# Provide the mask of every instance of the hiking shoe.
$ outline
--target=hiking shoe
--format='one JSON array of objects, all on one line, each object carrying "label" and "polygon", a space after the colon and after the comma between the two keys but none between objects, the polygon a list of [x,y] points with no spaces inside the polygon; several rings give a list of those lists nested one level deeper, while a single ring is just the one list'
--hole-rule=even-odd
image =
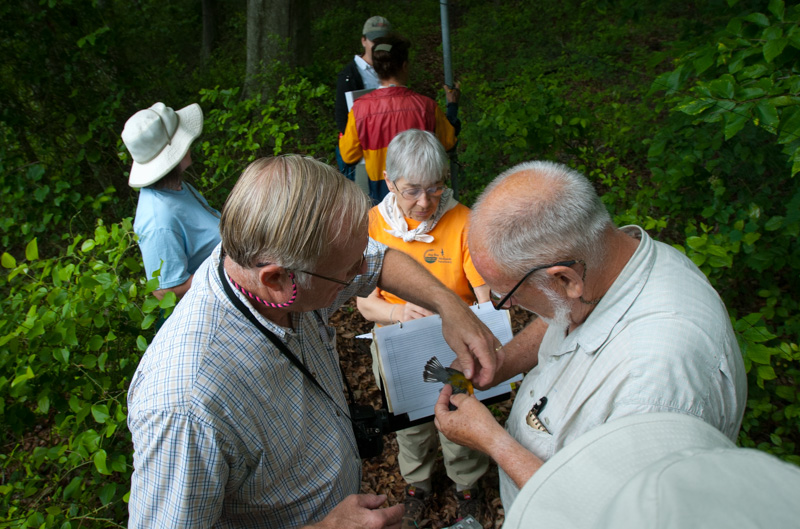
[{"label": "hiking shoe", "polygon": [[429,493],[412,485],[407,485],[405,491],[405,497],[403,503],[405,507],[405,511],[402,520],[401,529],[416,529],[423,526],[427,522],[424,518],[429,502]]},{"label": "hiking shoe", "polygon": [[486,510],[484,504],[484,492],[480,489],[476,487],[471,489],[466,489],[462,491],[455,491],[455,495],[457,502],[457,518],[456,522],[460,521],[470,515],[483,526],[486,527],[487,523],[486,516]]}]

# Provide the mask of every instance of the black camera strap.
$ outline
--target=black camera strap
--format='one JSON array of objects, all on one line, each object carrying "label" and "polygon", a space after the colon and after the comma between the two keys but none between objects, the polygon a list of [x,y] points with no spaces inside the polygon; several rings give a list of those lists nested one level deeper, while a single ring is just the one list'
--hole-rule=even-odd
[{"label": "black camera strap", "polygon": [[245,305],[242,301],[234,292],[230,285],[224,269],[225,252],[221,248],[218,270],[219,277],[228,298],[241,313],[267,338],[271,341],[276,348],[298,368],[305,377],[316,385],[334,405],[341,412],[352,421],[349,414],[340,407],[333,398],[321,385],[302,362],[297,357],[275,334],[265,327]]}]

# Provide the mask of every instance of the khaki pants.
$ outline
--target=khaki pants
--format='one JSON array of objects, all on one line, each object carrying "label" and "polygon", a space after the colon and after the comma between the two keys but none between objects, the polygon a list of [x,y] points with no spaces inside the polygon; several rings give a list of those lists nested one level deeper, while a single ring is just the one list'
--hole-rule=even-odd
[{"label": "khaki pants", "polygon": [[[464,487],[472,487],[488,469],[490,460],[486,455],[454,443],[438,432],[432,421],[421,425],[411,427],[397,432],[397,440],[399,449],[398,460],[400,471],[405,481],[411,484],[426,481],[432,477],[434,465],[437,457],[437,441],[441,443],[446,473],[453,482]],[[374,340],[371,346],[373,365],[373,371],[377,382],[379,375],[377,368],[377,350]]]}]

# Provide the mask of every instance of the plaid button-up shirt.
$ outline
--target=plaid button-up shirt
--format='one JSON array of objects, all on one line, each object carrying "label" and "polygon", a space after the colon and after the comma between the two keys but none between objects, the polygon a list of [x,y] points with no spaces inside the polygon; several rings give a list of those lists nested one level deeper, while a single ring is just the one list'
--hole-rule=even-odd
[{"label": "plaid button-up shirt", "polygon": [[301,359],[328,395],[306,378],[272,343],[239,312],[226,295],[218,275],[219,245],[195,274],[192,287],[150,345],[133,378],[128,395],[128,423],[135,449],[130,504],[129,527],[226,527],[291,528],[318,521],[349,494],[360,492],[361,464],[347,411],[333,328],[327,325],[329,316],[352,295],[366,296],[375,288],[386,248],[371,240],[367,252],[368,271],[344,290],[330,308],[295,315],[292,330],[275,325],[252,310],[254,315]]}]

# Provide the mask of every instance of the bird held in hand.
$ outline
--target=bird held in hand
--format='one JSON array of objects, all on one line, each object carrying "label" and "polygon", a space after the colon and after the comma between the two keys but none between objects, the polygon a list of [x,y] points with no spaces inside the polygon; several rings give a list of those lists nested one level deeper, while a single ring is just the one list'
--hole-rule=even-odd
[{"label": "bird held in hand", "polygon": [[453,388],[453,394],[466,393],[473,396],[473,386],[470,380],[465,377],[462,372],[452,368],[446,367],[434,356],[426,363],[422,379],[426,382],[441,382],[445,384],[450,384]]}]

